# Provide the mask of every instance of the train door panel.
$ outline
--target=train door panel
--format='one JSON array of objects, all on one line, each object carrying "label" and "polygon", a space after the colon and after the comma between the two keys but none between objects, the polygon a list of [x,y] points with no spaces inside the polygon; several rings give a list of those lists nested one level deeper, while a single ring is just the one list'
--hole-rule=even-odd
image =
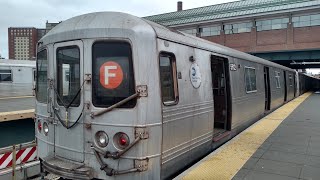
[{"label": "train door panel", "polygon": [[[55,71],[54,78],[54,90],[53,94],[54,104],[54,115],[56,123],[55,132],[55,156],[79,162],[83,162],[84,158],[84,141],[82,117],[83,109],[83,91],[81,90],[83,82],[83,45],[82,41],[69,41],[71,42],[58,43],[54,45],[54,64],[53,71]],[[73,126],[76,122],[77,124]]]},{"label": "train door panel", "polygon": [[270,82],[269,67],[266,67],[265,65],[264,70],[264,77],[265,93],[265,111],[269,111],[270,109],[271,95],[270,86]]},{"label": "train door panel", "polygon": [[228,59],[217,56],[212,55],[211,58],[211,67],[212,83],[212,87],[214,103],[214,133],[220,133],[229,130],[230,125],[229,118],[229,113],[230,109],[227,107],[229,106],[228,102],[228,98],[230,98],[229,93],[229,66]]}]

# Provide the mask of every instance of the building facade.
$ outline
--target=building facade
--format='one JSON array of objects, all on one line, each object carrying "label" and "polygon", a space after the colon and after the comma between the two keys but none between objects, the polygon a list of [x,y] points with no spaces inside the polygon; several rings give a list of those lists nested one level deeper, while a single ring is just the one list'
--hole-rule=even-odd
[{"label": "building facade", "polygon": [[26,60],[30,59],[34,59],[35,55],[36,55],[37,33],[37,29],[33,27],[11,27],[9,28],[8,29],[8,35],[9,55],[9,59]]},{"label": "building facade", "polygon": [[8,39],[9,59],[24,60],[31,60],[35,59],[36,55],[36,48],[38,40],[39,40],[48,32],[55,26],[60,23],[49,23],[47,20],[46,24],[46,28],[44,29],[38,29],[34,27],[12,27],[8,28]]},{"label": "building facade", "polygon": [[245,52],[289,66],[292,62],[301,61],[320,61],[320,26],[320,1],[316,0],[243,0],[234,2],[215,5],[163,14],[145,17],[147,19],[183,32],[197,36],[222,45],[227,46]]}]

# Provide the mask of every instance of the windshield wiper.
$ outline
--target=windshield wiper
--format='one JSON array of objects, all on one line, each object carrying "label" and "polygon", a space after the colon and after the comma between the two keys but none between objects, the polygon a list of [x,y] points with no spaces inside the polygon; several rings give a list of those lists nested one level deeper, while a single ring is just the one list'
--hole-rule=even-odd
[{"label": "windshield wiper", "polygon": [[122,105],[135,98],[140,97],[147,97],[148,95],[147,90],[147,86],[145,85],[139,85],[138,87],[137,85],[137,89],[136,93],[116,103],[109,107],[96,112],[92,112],[91,114],[91,118],[94,118],[95,116],[99,116],[103,114],[113,110],[113,109],[118,107]]}]

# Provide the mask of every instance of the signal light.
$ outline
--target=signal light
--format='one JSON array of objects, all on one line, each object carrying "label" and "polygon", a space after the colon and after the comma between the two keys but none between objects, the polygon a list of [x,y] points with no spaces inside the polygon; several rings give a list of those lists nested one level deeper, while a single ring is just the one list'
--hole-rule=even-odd
[{"label": "signal light", "polygon": [[49,128],[47,123],[45,121],[43,124],[43,130],[45,135],[47,136],[49,131]]},{"label": "signal light", "polygon": [[98,131],[95,135],[95,139],[96,145],[97,143],[99,147],[103,148],[107,146],[109,141],[108,135],[103,131]]},{"label": "signal light", "polygon": [[114,144],[116,147],[117,148],[122,150],[126,148],[130,144],[130,140],[128,136],[128,135],[122,132],[119,132],[115,134],[113,139],[114,143]]},{"label": "signal light", "polygon": [[40,119],[37,124],[38,130],[41,134],[42,127],[42,123],[41,125]]}]

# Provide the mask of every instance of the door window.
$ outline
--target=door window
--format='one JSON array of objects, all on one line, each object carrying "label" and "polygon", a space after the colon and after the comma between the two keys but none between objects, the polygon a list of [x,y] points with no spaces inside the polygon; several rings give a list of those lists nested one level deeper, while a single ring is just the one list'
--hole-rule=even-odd
[{"label": "door window", "polygon": [[[61,98],[61,101],[59,97],[58,99],[58,104],[61,105],[68,105],[73,99],[76,95],[80,88],[80,49],[76,46],[69,46],[65,47],[62,47],[57,49],[57,87],[58,93]],[[80,96],[78,95],[71,105],[71,106],[75,107],[80,105]],[[69,78],[68,80],[64,77],[68,76]],[[65,73],[69,72],[68,75]]]},{"label": "door window", "polygon": [[254,68],[250,67],[245,67],[245,76],[246,88],[246,92],[248,93],[252,92],[256,92],[257,91],[256,82],[256,73]]}]

